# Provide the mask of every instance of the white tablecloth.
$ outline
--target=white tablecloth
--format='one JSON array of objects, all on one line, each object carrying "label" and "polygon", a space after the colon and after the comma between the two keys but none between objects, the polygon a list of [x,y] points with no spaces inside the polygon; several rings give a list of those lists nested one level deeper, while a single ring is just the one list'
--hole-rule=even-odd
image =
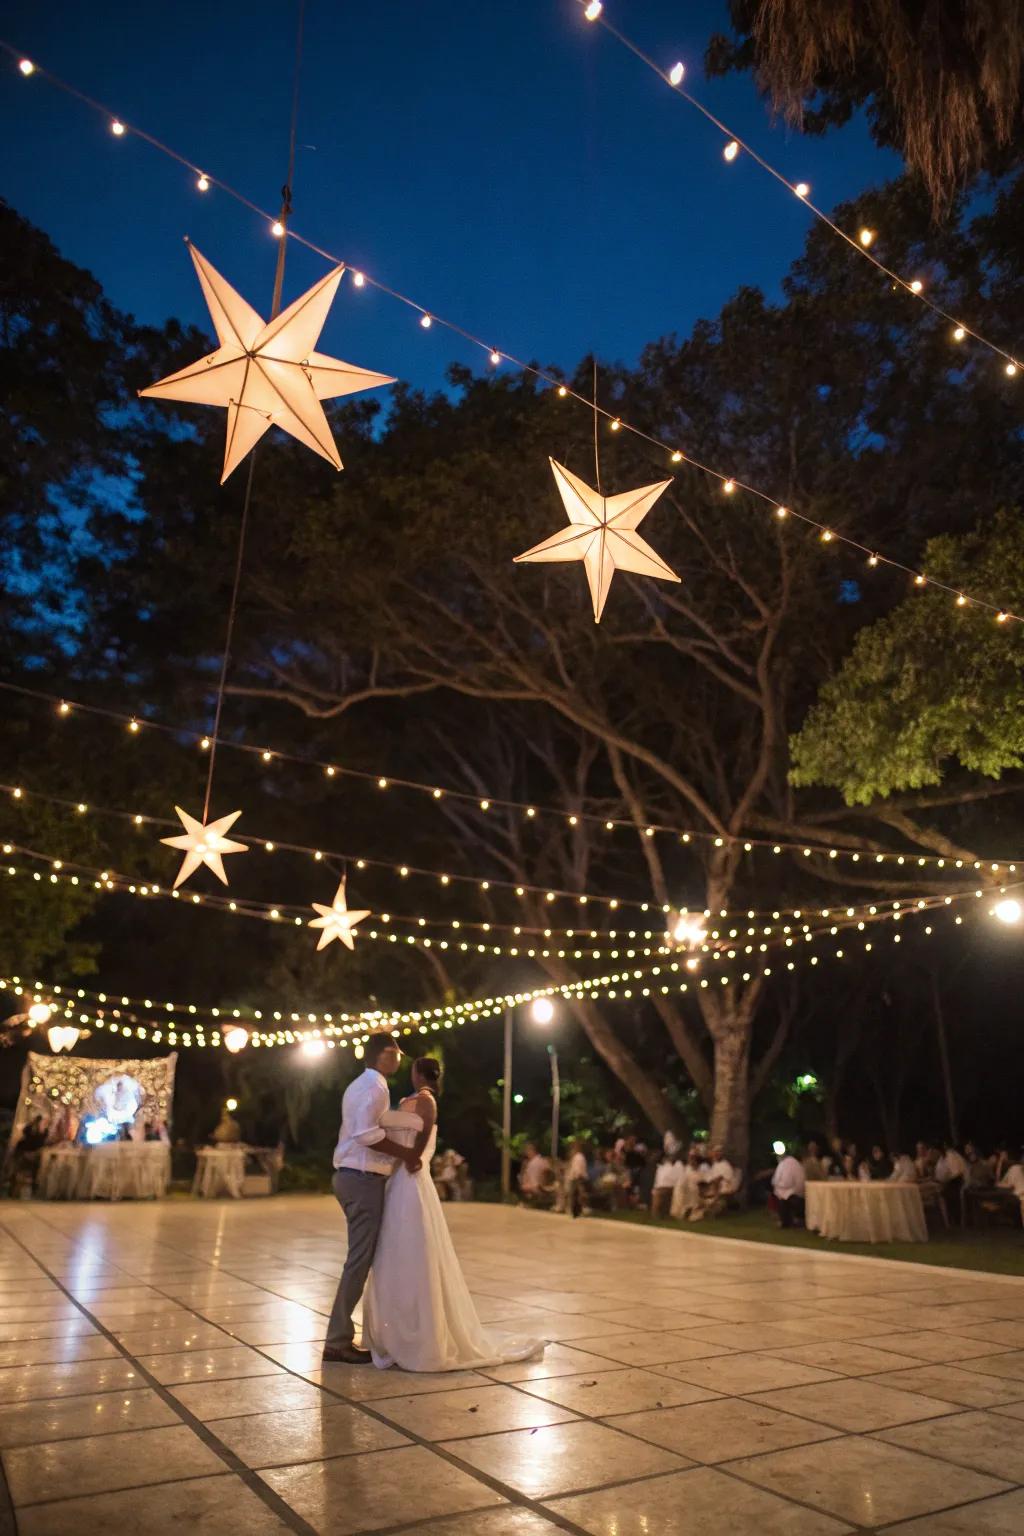
[{"label": "white tablecloth", "polygon": [[237,1144],[223,1147],[204,1147],[197,1150],[195,1175],[191,1192],[199,1197],[210,1198],[225,1195],[238,1199],[242,1197],[245,1177],[245,1167],[248,1148],[244,1145]]},{"label": "white tablecloth", "polygon": [[805,1192],[807,1228],[833,1239],[858,1242],[927,1241],[927,1231],[920,1191],[914,1182],[808,1181]]},{"label": "white tablecloth", "polygon": [[137,1143],[110,1142],[91,1147],[62,1147],[45,1149],[41,1160],[39,1192],[45,1199],[84,1199],[159,1198],[166,1194],[170,1178],[170,1147],[160,1142]]}]

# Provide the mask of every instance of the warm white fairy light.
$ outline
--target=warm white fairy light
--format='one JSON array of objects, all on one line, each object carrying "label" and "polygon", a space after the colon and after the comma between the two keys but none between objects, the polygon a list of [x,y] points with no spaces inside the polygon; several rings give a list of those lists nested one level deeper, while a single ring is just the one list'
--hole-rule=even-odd
[{"label": "warm white fairy light", "polygon": [[421,316],[420,323],[421,327],[428,330],[432,324],[432,318],[429,313],[425,313]]},{"label": "warm white fairy light", "polygon": [[282,238],[285,233],[285,226],[281,220],[274,220],[270,227],[271,234],[276,238]]},{"label": "warm white fairy light", "polygon": [[923,289],[923,284],[922,280],[915,278],[910,282],[909,286],[911,291],[916,294],[920,294]]},{"label": "warm white fairy light", "polygon": [[991,912],[993,916],[1006,925],[1014,925],[1020,922],[1023,910],[1020,903],[1013,899],[1004,899],[995,905]]},{"label": "warm white fairy light", "polygon": [[682,62],[676,62],[670,71],[668,76],[670,84],[674,87],[679,85],[683,80],[685,73],[685,68]]},{"label": "warm white fairy light", "polygon": [[965,327],[957,325],[954,329],[952,333],[954,340],[958,342],[962,341],[966,334]]},{"label": "warm white fairy light", "polygon": [[788,509],[784,506],[781,505],[776,508],[776,517],[780,519],[785,519],[788,515]]},{"label": "warm white fairy light", "polygon": [[492,350],[490,354],[490,361],[492,365],[497,366],[501,363],[501,354],[496,350]]},{"label": "warm white fairy light", "polygon": [[1011,377],[1015,377],[1018,371],[1017,365],[1012,362],[1006,363],[1005,371],[1007,376]]},{"label": "warm white fairy light", "polygon": [[23,76],[28,77],[34,73],[36,67],[32,61],[26,57],[19,60],[19,69]]},{"label": "warm white fairy light", "polygon": [[723,492],[728,495],[734,494],[736,488],[736,484],[734,480],[730,478],[725,480],[722,486]]},{"label": "warm white fairy light", "polygon": [[210,180],[204,173],[200,173],[196,183],[197,189],[201,192],[205,192],[209,190],[210,184]]},{"label": "warm white fairy light", "polygon": [[859,241],[862,247],[866,249],[871,246],[875,238],[875,232],[868,227],[862,227],[859,232]]},{"label": "warm white fairy light", "polygon": [[246,1047],[249,1041],[249,1032],[244,1028],[236,1026],[224,1030],[223,1035],[223,1043],[227,1050],[234,1054],[239,1052]]},{"label": "warm white fairy light", "polygon": [[584,11],[584,15],[587,20],[593,22],[599,18],[603,10],[603,0],[589,0]]},{"label": "warm white fairy light", "polygon": [[674,450],[671,455],[671,462],[676,464],[682,461],[684,456],[680,450]]},{"label": "warm white fairy light", "polygon": [[723,150],[723,157],[727,162],[731,162],[735,160],[739,152],[739,143],[734,138],[726,144]]},{"label": "warm white fairy light", "polygon": [[795,194],[802,199],[807,198],[810,193],[810,185],[803,181],[796,183],[794,190]]},{"label": "warm white fairy light", "polygon": [[110,124],[110,129],[113,135],[119,137],[124,135],[126,131],[125,126],[119,119],[113,119]]},{"label": "warm white fairy light", "polygon": [[365,276],[361,271],[355,271],[352,275],[353,285],[359,288],[364,286],[366,281]]}]

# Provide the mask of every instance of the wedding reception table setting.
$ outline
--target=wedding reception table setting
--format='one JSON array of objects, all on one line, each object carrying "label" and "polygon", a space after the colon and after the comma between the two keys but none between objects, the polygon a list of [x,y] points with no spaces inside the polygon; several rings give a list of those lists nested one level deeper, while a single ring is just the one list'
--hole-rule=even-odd
[{"label": "wedding reception table setting", "polygon": [[916,1183],[894,1181],[831,1180],[808,1182],[805,1191],[805,1226],[824,1237],[841,1241],[873,1243],[898,1241],[925,1242],[928,1236],[920,1189]]}]

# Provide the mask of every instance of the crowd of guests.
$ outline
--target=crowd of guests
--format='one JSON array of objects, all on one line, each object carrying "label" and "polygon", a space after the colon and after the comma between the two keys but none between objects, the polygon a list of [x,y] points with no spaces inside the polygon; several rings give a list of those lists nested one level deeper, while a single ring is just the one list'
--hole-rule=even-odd
[{"label": "crowd of guests", "polygon": [[[26,1123],[18,1140],[8,1152],[4,1163],[4,1174],[9,1193],[34,1193],[44,1152],[51,1148],[87,1145],[86,1132],[88,1120],[63,1107],[48,1119],[39,1113]],[[162,1120],[146,1120],[138,1114],[133,1120],[122,1123],[108,1139],[129,1142],[161,1141],[169,1145],[169,1133]]]},{"label": "crowd of guests", "polygon": [[739,1190],[742,1174],[727,1158],[723,1148],[696,1141],[687,1146],[670,1130],[659,1146],[650,1146],[634,1132],[620,1137],[610,1146],[588,1148],[580,1139],[572,1142],[564,1159],[552,1160],[530,1142],[524,1148],[518,1176],[519,1197],[523,1204],[550,1207],[578,1217],[592,1209],[648,1209],[656,1218],[694,1221],[722,1213]]},{"label": "crowd of guests", "polygon": [[765,1170],[756,1177],[770,1180],[772,1206],[782,1227],[794,1226],[803,1221],[806,1182],[826,1180],[888,1181],[918,1184],[925,1208],[936,1208],[944,1225],[988,1222],[989,1218],[1007,1215],[1024,1224],[1024,1148],[1011,1153],[1005,1147],[987,1153],[970,1140],[962,1145],[917,1141],[913,1153],[901,1149],[890,1155],[880,1143],[861,1153],[855,1144],[836,1137],[824,1151],[820,1143],[809,1140],[801,1158],[786,1150],[774,1168]]}]

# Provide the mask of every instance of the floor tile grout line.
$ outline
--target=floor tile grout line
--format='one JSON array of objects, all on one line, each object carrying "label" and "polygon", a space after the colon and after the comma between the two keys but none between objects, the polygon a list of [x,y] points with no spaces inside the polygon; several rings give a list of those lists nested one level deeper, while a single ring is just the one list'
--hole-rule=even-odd
[{"label": "floor tile grout line", "polygon": [[[266,1484],[227,1446],[208,1430],[201,1420],[191,1413],[125,1348],[111,1331],[86,1307],[74,1298],[55,1273],[33,1255],[17,1234],[4,1222],[0,1222],[0,1230],[21,1248],[63,1292],[66,1297],[98,1330],[124,1359],[130,1360],[164,1404],[224,1463],[226,1472],[232,1472],[298,1536],[317,1536],[315,1529],[292,1509],[285,1500]],[[141,1486],[166,1486],[165,1482]]]},{"label": "floor tile grout line", "polygon": [[[442,1460],[469,1474],[472,1478],[515,1505],[526,1508],[547,1518],[571,1536],[587,1536],[586,1532],[576,1524],[547,1510],[540,1502],[531,1499],[510,1485],[507,1485],[474,1467],[452,1453],[448,1452],[440,1445],[430,1441],[414,1432],[396,1426],[382,1415],[376,1412],[365,1403],[348,1398],[343,1394],[321,1383],[318,1388],[331,1396],[366,1414],[393,1431],[404,1435],[414,1443],[438,1456]],[[230,1456],[234,1461],[238,1461],[248,1475],[255,1478],[260,1487],[257,1491],[265,1490],[276,1501],[278,1500],[289,1513],[292,1529],[310,1536],[317,1536],[315,1529],[310,1526],[258,1476],[254,1469],[249,1469],[225,1446],[221,1449],[222,1443],[211,1433],[210,1438],[213,1442],[212,1448],[216,1448],[225,1460]],[[154,1385],[163,1397],[172,1399],[172,1405],[181,1416],[202,1426],[202,1422],[183,1408],[161,1384],[156,1382],[155,1378],[151,1378]],[[264,1348],[254,1345],[248,1345],[276,1365],[280,1364],[267,1354]],[[290,1367],[282,1365],[281,1369],[299,1380],[305,1380],[300,1373],[293,1371]],[[186,1308],[205,1323],[211,1321],[196,1308]],[[118,1344],[117,1340],[97,1320],[92,1318],[112,1342]],[[237,1276],[233,1272],[218,1265],[217,1272],[223,1274],[228,1274],[237,1279],[242,1277]],[[168,1299],[174,1299],[159,1286],[153,1287]],[[64,1292],[76,1306],[80,1306],[69,1293]],[[60,1283],[56,1276],[51,1273],[49,1277]],[[129,1355],[127,1351],[122,1352],[129,1358],[138,1359]],[[6,1227],[0,1224],[0,1230],[7,1231]],[[83,1312],[88,1316],[87,1309],[82,1308]],[[370,1456],[378,1453],[369,1451]],[[151,1373],[145,1372],[148,1378]],[[401,1527],[393,1527],[396,1531]],[[54,1228],[58,1233],[60,1228]],[[160,1246],[170,1246],[165,1243]],[[144,1370],[140,1364],[139,1369]],[[379,1536],[375,1531],[374,1536]]]}]

